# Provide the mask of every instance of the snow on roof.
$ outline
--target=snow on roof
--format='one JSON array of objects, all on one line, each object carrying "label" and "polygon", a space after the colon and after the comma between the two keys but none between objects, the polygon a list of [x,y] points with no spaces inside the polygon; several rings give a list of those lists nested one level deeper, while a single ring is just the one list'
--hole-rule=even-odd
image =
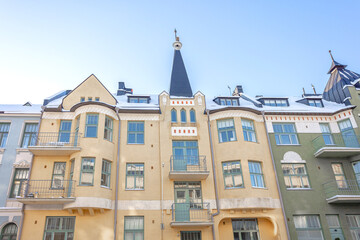
[{"label": "snow on roof", "polygon": [[30,106],[25,106],[22,104],[0,104],[0,113],[9,113],[28,114],[40,114],[41,112],[41,104],[33,104]]}]

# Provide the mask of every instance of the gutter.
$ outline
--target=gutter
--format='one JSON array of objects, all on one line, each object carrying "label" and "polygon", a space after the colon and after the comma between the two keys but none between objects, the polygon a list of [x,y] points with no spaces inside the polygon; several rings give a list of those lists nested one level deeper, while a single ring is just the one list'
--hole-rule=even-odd
[{"label": "gutter", "polygon": [[[25,214],[24,210],[25,208],[25,204],[22,204],[21,211],[21,218],[19,230],[17,238],[17,240],[21,240],[21,238],[23,227],[24,218]],[[40,107],[42,108],[40,116],[40,118],[37,133],[36,137],[37,136],[38,136],[40,131],[41,121],[42,123],[42,118],[44,110],[44,106]],[[29,174],[27,180],[28,181],[30,180],[31,174],[32,169],[33,165],[34,154],[32,154],[30,166],[29,170]],[[26,190],[26,195],[27,193],[27,188]],[[37,145],[37,142],[36,143]]]},{"label": "gutter", "polygon": [[287,220],[284,208],[284,205],[280,188],[279,184],[278,177],[275,165],[275,162],[272,149],[270,140],[268,131],[264,114],[264,111],[262,111],[262,115],[264,122],[266,133],[268,143],[271,156],[273,167],[273,169],[275,174],[277,189],[279,194],[281,206],[282,212],[284,219],[286,230],[288,240],[289,239],[291,239],[290,236]]},{"label": "gutter", "polygon": [[119,183],[119,175],[120,157],[120,144],[121,124],[121,120],[119,114],[119,108],[117,107],[114,109],[116,110],[116,114],[118,118],[119,122],[118,127],[118,139],[117,154],[116,173],[116,179],[115,196],[114,223],[114,240],[118,239],[117,238],[117,224],[118,206],[118,201]]},{"label": "gutter", "polygon": [[[211,154],[212,166],[213,172],[214,188],[215,192],[216,208],[216,212],[211,215],[211,220],[214,221],[213,218],[218,215],[220,214],[219,203],[218,191],[217,186],[217,180],[215,166],[214,153],[212,137],[211,130],[209,114],[209,110],[206,110],[208,121],[209,140],[210,142]],[[212,232],[213,240],[216,240],[215,231],[215,227],[213,223],[212,226]]]}]

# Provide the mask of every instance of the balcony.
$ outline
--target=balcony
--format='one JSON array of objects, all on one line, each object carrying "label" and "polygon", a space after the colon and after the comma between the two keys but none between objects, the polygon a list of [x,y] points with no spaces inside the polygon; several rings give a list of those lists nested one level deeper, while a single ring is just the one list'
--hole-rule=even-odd
[{"label": "balcony", "polygon": [[15,198],[20,202],[26,204],[63,204],[75,201],[74,193],[75,187],[75,181],[71,180],[64,180],[54,179],[52,180],[33,180],[23,181],[20,186],[20,194]]},{"label": "balcony", "polygon": [[202,227],[211,226],[213,223],[211,216],[210,203],[173,203],[171,209],[172,207],[172,218],[171,227]]},{"label": "balcony", "polygon": [[323,187],[326,195],[326,199],[328,203],[360,203],[360,193],[359,182],[356,180],[334,180],[323,184]]},{"label": "balcony", "polygon": [[312,140],[312,144],[315,150],[314,156],[321,158],[328,158],[349,157],[354,156],[360,154],[360,143],[359,145],[360,140],[359,136],[355,135],[351,135],[345,136],[339,134],[333,135],[327,134],[329,135],[321,135]]},{"label": "balcony", "polygon": [[174,180],[180,180],[195,181],[202,180],[207,178],[209,174],[209,171],[207,170],[206,161],[206,156],[189,156],[191,155],[184,156],[178,155],[180,156],[174,155],[170,157],[170,166],[169,179]]},{"label": "balcony", "polygon": [[36,155],[48,155],[67,156],[73,153],[77,152],[81,150],[79,146],[81,134],[77,133],[68,133],[48,132],[39,133],[36,137],[36,142],[34,139],[34,145],[27,147],[31,152]]}]

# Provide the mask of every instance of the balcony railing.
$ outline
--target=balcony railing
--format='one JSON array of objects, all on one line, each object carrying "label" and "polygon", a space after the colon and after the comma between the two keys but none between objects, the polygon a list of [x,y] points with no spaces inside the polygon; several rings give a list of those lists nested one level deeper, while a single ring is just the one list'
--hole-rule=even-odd
[{"label": "balcony railing", "polygon": [[324,134],[319,136],[312,140],[312,144],[315,151],[315,155],[321,157],[346,157],[355,155],[360,153],[360,136],[356,135],[349,135],[345,136],[340,134]]},{"label": "balcony railing", "polygon": [[172,206],[172,221],[175,222],[180,222],[193,223],[195,224],[203,222],[207,223],[211,222],[211,218],[210,205],[209,203],[173,203]]},{"label": "balcony railing", "polygon": [[65,132],[60,133],[58,132],[40,132],[36,137],[36,142],[34,146],[38,146],[61,147],[78,147],[81,134],[75,132],[71,133]]},{"label": "balcony railing", "polygon": [[206,160],[206,156],[198,156],[184,155],[186,156],[178,155],[172,155],[170,161],[170,171],[184,171],[201,172],[205,172],[207,171]]},{"label": "balcony railing", "polygon": [[30,180],[22,182],[20,188],[20,193],[18,198],[29,199],[59,199],[74,198],[75,182],[76,181],[70,180],[52,179],[54,180]]},{"label": "balcony railing", "polygon": [[334,180],[323,184],[323,186],[327,200],[329,203],[352,202],[360,202],[360,190],[359,186],[360,182],[356,180]]}]

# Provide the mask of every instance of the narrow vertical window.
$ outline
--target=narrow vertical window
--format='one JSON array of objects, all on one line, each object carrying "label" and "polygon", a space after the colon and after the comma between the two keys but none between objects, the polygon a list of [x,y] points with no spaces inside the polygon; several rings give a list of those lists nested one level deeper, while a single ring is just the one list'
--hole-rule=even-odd
[{"label": "narrow vertical window", "polygon": [[111,169],[111,162],[106,160],[103,160],[102,165],[101,182],[101,186],[108,187],[110,187],[110,183]]},{"label": "narrow vertical window", "polygon": [[125,216],[124,223],[124,240],[144,240],[144,217],[142,216]]},{"label": "narrow vertical window", "polygon": [[144,188],[144,164],[127,164],[126,169],[126,189],[129,190],[143,190]]},{"label": "narrow vertical window", "polygon": [[174,109],[172,109],[171,112],[171,121],[172,123],[176,123],[177,121],[177,111]]},{"label": "narrow vertical window", "polygon": [[217,123],[219,137],[219,141],[220,143],[223,142],[236,141],[236,135],[235,130],[234,123],[233,119],[227,119],[223,120],[218,120]]},{"label": "narrow vertical window", "polygon": [[223,168],[223,172],[224,178],[225,189],[232,188],[239,188],[244,187],[243,182],[242,172],[241,168],[240,161],[234,161],[230,162],[226,162],[222,163]]},{"label": "narrow vertical window", "polygon": [[186,110],[183,109],[180,111],[181,123],[186,123],[187,119],[186,121]]},{"label": "narrow vertical window", "polygon": [[80,177],[80,185],[93,185],[94,174],[95,162],[95,158],[82,158],[81,170]]},{"label": "narrow vertical window", "polygon": [[74,235],[75,217],[46,217],[46,220],[44,234],[44,240],[72,240],[74,239]]},{"label": "narrow vertical window", "polygon": [[195,123],[196,122],[196,118],[195,111],[196,110],[192,109],[190,111],[190,121],[191,123]]},{"label": "narrow vertical window", "polygon": [[20,195],[21,189],[25,187],[24,182],[25,181],[28,179],[29,169],[25,168],[17,168],[19,169],[15,169],[14,175],[12,183],[11,190],[9,198],[15,198],[15,197]]},{"label": "narrow vertical window", "polygon": [[85,101],[85,97],[81,97],[80,100],[80,102],[84,102]]},{"label": "narrow vertical window", "polygon": [[322,135],[325,145],[332,145],[334,144],[332,136],[329,125],[328,123],[320,123],[320,127],[322,134]]},{"label": "narrow vertical window", "polygon": [[94,138],[98,137],[97,136],[98,124],[98,114],[87,114],[86,119],[85,133],[85,137]]},{"label": "narrow vertical window", "polygon": [[112,118],[106,116],[105,120],[104,135],[104,139],[109,140],[107,141],[112,141],[113,133],[113,119],[110,119]]},{"label": "narrow vertical window", "polygon": [[144,122],[128,122],[128,144],[144,144]]},{"label": "narrow vertical window", "polygon": [[253,121],[244,119],[241,120],[242,124],[244,139],[245,141],[256,142],[256,135]]},{"label": "narrow vertical window", "polygon": [[348,186],[343,169],[342,164],[340,163],[335,163],[331,164],[333,172],[335,176],[336,183],[338,188],[341,189],[347,188]]},{"label": "narrow vertical window", "polygon": [[80,116],[76,118],[75,123],[75,131],[74,142],[74,146],[78,146],[79,141],[78,137],[79,139],[79,130]]},{"label": "narrow vertical window", "polygon": [[298,236],[298,240],[310,240],[308,239],[317,240],[323,240],[322,230],[319,218],[319,216],[315,215],[304,215],[300,216],[295,216],[293,217],[296,230]]},{"label": "narrow vertical window", "polygon": [[4,148],[6,144],[6,141],[8,136],[10,125],[10,123],[0,123],[0,148]]},{"label": "narrow vertical window", "polygon": [[359,186],[360,186],[360,161],[357,161],[353,163],[353,167],[356,178],[357,181]]},{"label": "narrow vertical window", "polygon": [[36,143],[36,138],[38,123],[26,123],[25,125],[23,137],[22,141],[21,148],[26,148],[29,146],[35,145]]},{"label": "narrow vertical window", "polygon": [[308,178],[306,169],[305,164],[282,164],[282,171],[283,171],[286,188],[310,188],[309,180]]},{"label": "narrow vertical window", "polygon": [[348,119],[345,120],[338,123],[343,139],[345,147],[359,147],[359,143],[356,136],[350,120]]},{"label": "narrow vertical window", "polygon": [[264,179],[261,166],[261,163],[257,162],[253,162],[249,161],[248,163],[249,165],[249,169],[251,181],[252,187],[263,188],[265,187],[264,183]]},{"label": "narrow vertical window", "polygon": [[62,120],[60,124],[59,134],[58,141],[59,142],[68,143],[70,142],[71,126],[72,122],[67,120]]},{"label": "narrow vertical window", "polygon": [[349,226],[351,235],[353,240],[358,240],[360,235],[360,215],[346,215],[348,224]]},{"label": "narrow vertical window", "polygon": [[55,162],[54,165],[52,179],[51,188],[54,189],[60,189],[64,187],[64,181],[65,175],[66,163],[64,162]]}]

